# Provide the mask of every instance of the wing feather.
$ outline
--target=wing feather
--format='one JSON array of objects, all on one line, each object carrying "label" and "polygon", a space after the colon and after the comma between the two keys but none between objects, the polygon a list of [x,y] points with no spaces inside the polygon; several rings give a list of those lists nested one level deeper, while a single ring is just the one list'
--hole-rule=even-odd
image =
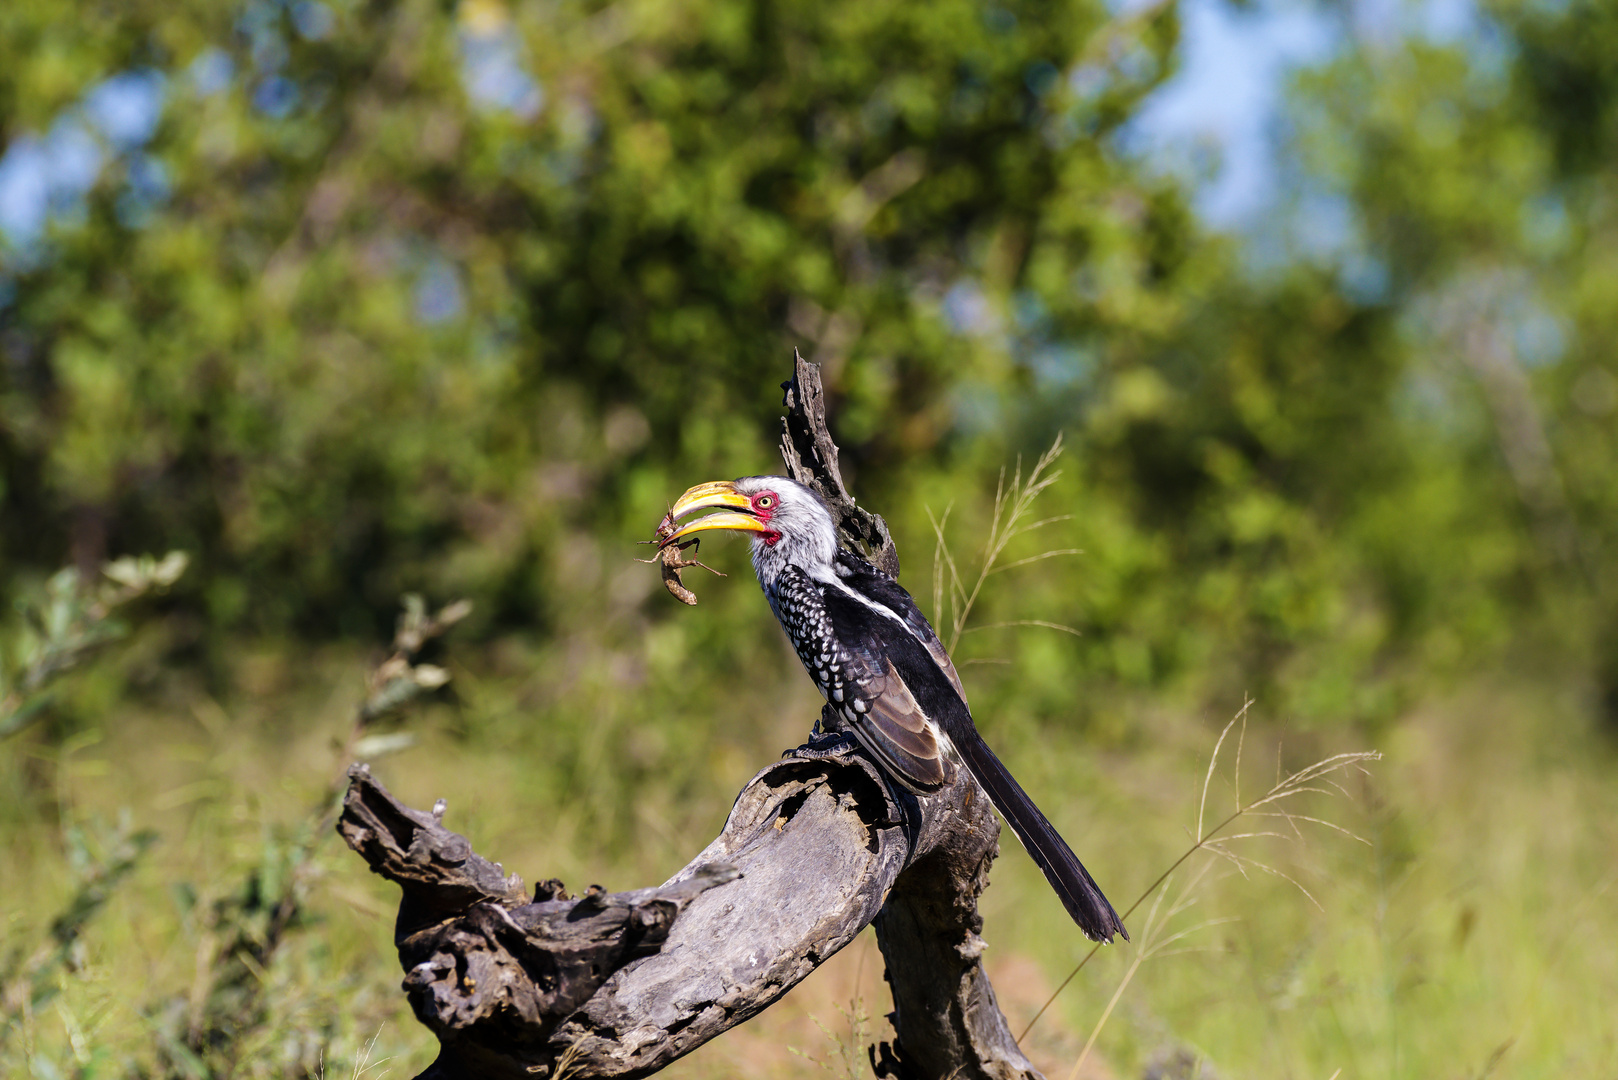
[{"label": "wing feather", "polygon": [[871,564],[846,551],[838,552],[838,566],[847,573],[842,580],[851,588],[898,616],[915,639],[924,647],[934,663],[945,676],[964,704],[966,697],[958,673],[933,628],[905,589]]},{"label": "wing feather", "polygon": [[845,655],[852,687],[841,709],[857,739],[890,766],[897,779],[918,792],[934,790],[953,779],[953,766],[944,752],[942,713],[957,713],[969,724],[965,704],[919,642],[899,631],[890,619],[829,583],[821,587],[825,612]]},{"label": "wing feather", "polygon": [[953,773],[941,751],[936,729],[891,663],[884,661],[884,672],[862,688],[861,701],[867,706],[863,714],[851,707],[853,729],[862,742],[888,761],[904,779],[922,790],[933,790],[952,780]]}]

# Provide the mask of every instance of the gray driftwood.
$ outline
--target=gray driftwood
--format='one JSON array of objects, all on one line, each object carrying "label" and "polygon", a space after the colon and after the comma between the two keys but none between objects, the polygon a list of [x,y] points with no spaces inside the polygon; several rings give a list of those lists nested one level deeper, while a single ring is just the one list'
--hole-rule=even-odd
[{"label": "gray driftwood", "polygon": [[[442,827],[443,804],[428,814],[399,805],[362,765],[353,767],[338,830],[374,871],[400,884],[403,894],[395,936],[414,1013],[441,1041],[440,1055],[423,1078],[633,1077],[649,1075],[768,1006],[873,923],[894,997],[894,1041],[870,1049],[877,1076],[971,1080],[1039,1077],[1012,1039],[979,959],[983,946],[977,902],[998,849],[999,824],[983,792],[963,769],[953,785],[922,799],[894,787],[845,735],[820,735],[757,774],[742,790],[720,835],[665,885],[617,894],[592,886],[581,898],[569,898],[554,879],[526,894],[518,878],[472,852],[466,839]],[[839,514],[847,540],[857,540],[896,573],[898,562],[884,522],[852,505],[837,470],[836,448],[826,433],[819,370],[797,358],[782,451],[794,476],[810,476]]]}]

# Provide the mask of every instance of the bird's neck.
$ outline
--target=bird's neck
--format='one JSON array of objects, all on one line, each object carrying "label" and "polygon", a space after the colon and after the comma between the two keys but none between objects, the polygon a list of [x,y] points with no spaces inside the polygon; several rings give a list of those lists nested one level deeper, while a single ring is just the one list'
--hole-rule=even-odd
[{"label": "bird's neck", "polygon": [[813,580],[830,581],[837,577],[834,563],[836,552],[835,542],[827,550],[821,551],[822,545],[790,544],[785,542],[771,545],[754,540],[752,547],[752,559],[756,575],[762,588],[769,593],[781,575],[791,566]]}]

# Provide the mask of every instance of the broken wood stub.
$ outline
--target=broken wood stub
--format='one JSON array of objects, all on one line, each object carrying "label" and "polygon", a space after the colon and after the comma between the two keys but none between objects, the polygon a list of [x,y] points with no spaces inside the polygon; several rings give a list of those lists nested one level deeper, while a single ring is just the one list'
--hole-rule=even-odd
[{"label": "broken wood stub", "polygon": [[831,510],[844,543],[852,547],[895,581],[900,574],[896,545],[883,518],[858,506],[848,493],[840,471],[838,447],[831,438],[826,423],[825,398],[819,367],[805,360],[794,350],[794,376],[782,384],[787,415],[782,420],[783,430],[780,448],[788,476],[816,491]]},{"label": "broken wood stub", "polygon": [[568,898],[557,881],[543,883],[530,900],[518,878],[472,852],[465,838],[442,827],[440,813],[426,814],[401,805],[362,765],[353,766],[337,830],[374,872],[400,885],[403,893],[395,934],[407,994],[418,1019],[438,1035],[443,1048],[438,1064],[425,1075],[530,1076],[527,1066],[552,1061],[547,1042],[561,1020],[573,1014],[616,970],[661,948],[682,909],[701,892],[736,879],[737,871],[728,865],[692,865],[681,880],[660,888],[612,894],[594,885],[580,898]]}]

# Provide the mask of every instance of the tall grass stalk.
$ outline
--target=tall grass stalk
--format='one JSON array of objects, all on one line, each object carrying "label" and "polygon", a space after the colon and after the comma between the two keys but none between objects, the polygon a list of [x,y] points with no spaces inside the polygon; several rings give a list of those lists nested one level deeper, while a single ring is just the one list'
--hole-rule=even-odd
[{"label": "tall grass stalk", "polygon": [[[967,622],[987,580],[991,575],[1050,558],[1081,553],[1077,548],[1054,549],[1003,564],[999,561],[1013,539],[1053,523],[1071,519],[1071,515],[1060,515],[1029,521],[1036,498],[1060,478],[1061,472],[1050,468],[1063,449],[1060,433],[1024,479],[1020,456],[1008,486],[1003,467],[998,479],[989,532],[977,578],[968,589],[947,542],[945,530],[953,505],[947,506],[940,517],[927,510],[935,535],[933,587],[933,613],[941,628],[947,629],[946,650],[952,653],[967,630]],[[977,631],[1013,626],[1039,626],[1079,635],[1079,631],[1069,626],[1041,620],[1019,620],[970,628]],[[948,620],[944,613],[948,601]]]},{"label": "tall grass stalk", "polygon": [[[374,1062],[369,1060],[386,1025],[383,1023],[365,1044],[359,1057],[353,1064],[349,1080],[364,1080],[366,1074],[387,1064],[393,1058],[389,1057],[382,1058]],[[322,1051],[321,1063],[316,1073],[318,1080],[327,1080],[324,1059],[324,1051]],[[387,1075],[387,1069],[377,1075],[377,1080]]]},{"label": "tall grass stalk", "polygon": [[[1223,729],[1211,753],[1198,805],[1194,841],[1134,902],[1123,914],[1125,921],[1156,893],[1134,957],[1074,1067],[1075,1075],[1140,965],[1150,957],[1164,955],[1161,948],[1213,923],[1206,923],[1163,939],[1156,938],[1169,918],[1183,910],[1189,899],[1189,891],[1171,905],[1169,915],[1158,917],[1162,898],[1173,875],[1194,856],[1203,850],[1228,862],[1244,876],[1255,869],[1287,880],[1318,908],[1320,903],[1298,881],[1275,867],[1231,849],[1233,842],[1260,838],[1303,839],[1300,823],[1320,825],[1368,845],[1370,841],[1322,818],[1289,810],[1289,802],[1306,793],[1348,795],[1336,777],[1382,758],[1378,751],[1345,752],[1324,758],[1279,779],[1260,796],[1245,804],[1241,798],[1241,761],[1248,713],[1252,704],[1249,700]],[[1234,728],[1238,734],[1234,774],[1235,809],[1212,827],[1206,826],[1208,793],[1223,747]],[[1099,951],[1100,943],[1092,947],[1040,1008],[1018,1037],[1020,1043],[1063,991]],[[1227,834],[1225,830],[1248,817],[1284,820],[1291,832],[1266,829]],[[1210,861],[1189,881],[1188,890],[1194,889],[1203,880]]]},{"label": "tall grass stalk", "polygon": [[830,1060],[822,1060],[790,1044],[786,1048],[789,1053],[845,1080],[857,1080],[864,1075],[867,1067],[865,1049],[871,1036],[871,1019],[861,987],[866,954],[870,947],[870,939],[863,936],[850,946],[857,950],[852,993],[846,1007],[839,1005],[834,1006],[847,1025],[847,1039],[832,1030],[811,1012],[808,1017],[832,1046],[834,1055]]},{"label": "tall grass stalk", "polygon": [[1155,957],[1196,950],[1191,948],[1170,949],[1171,946],[1208,927],[1235,921],[1234,918],[1212,919],[1164,936],[1167,924],[1175,917],[1196,904],[1195,890],[1214,863],[1208,861],[1195,873],[1166,912],[1162,910],[1163,902],[1170,892],[1167,888],[1158,891],[1148,912],[1144,926],[1137,929],[1135,947],[1130,963],[1086,1041],[1069,1074],[1069,1080],[1075,1080],[1116,1007],[1137,971],[1145,961]]}]

